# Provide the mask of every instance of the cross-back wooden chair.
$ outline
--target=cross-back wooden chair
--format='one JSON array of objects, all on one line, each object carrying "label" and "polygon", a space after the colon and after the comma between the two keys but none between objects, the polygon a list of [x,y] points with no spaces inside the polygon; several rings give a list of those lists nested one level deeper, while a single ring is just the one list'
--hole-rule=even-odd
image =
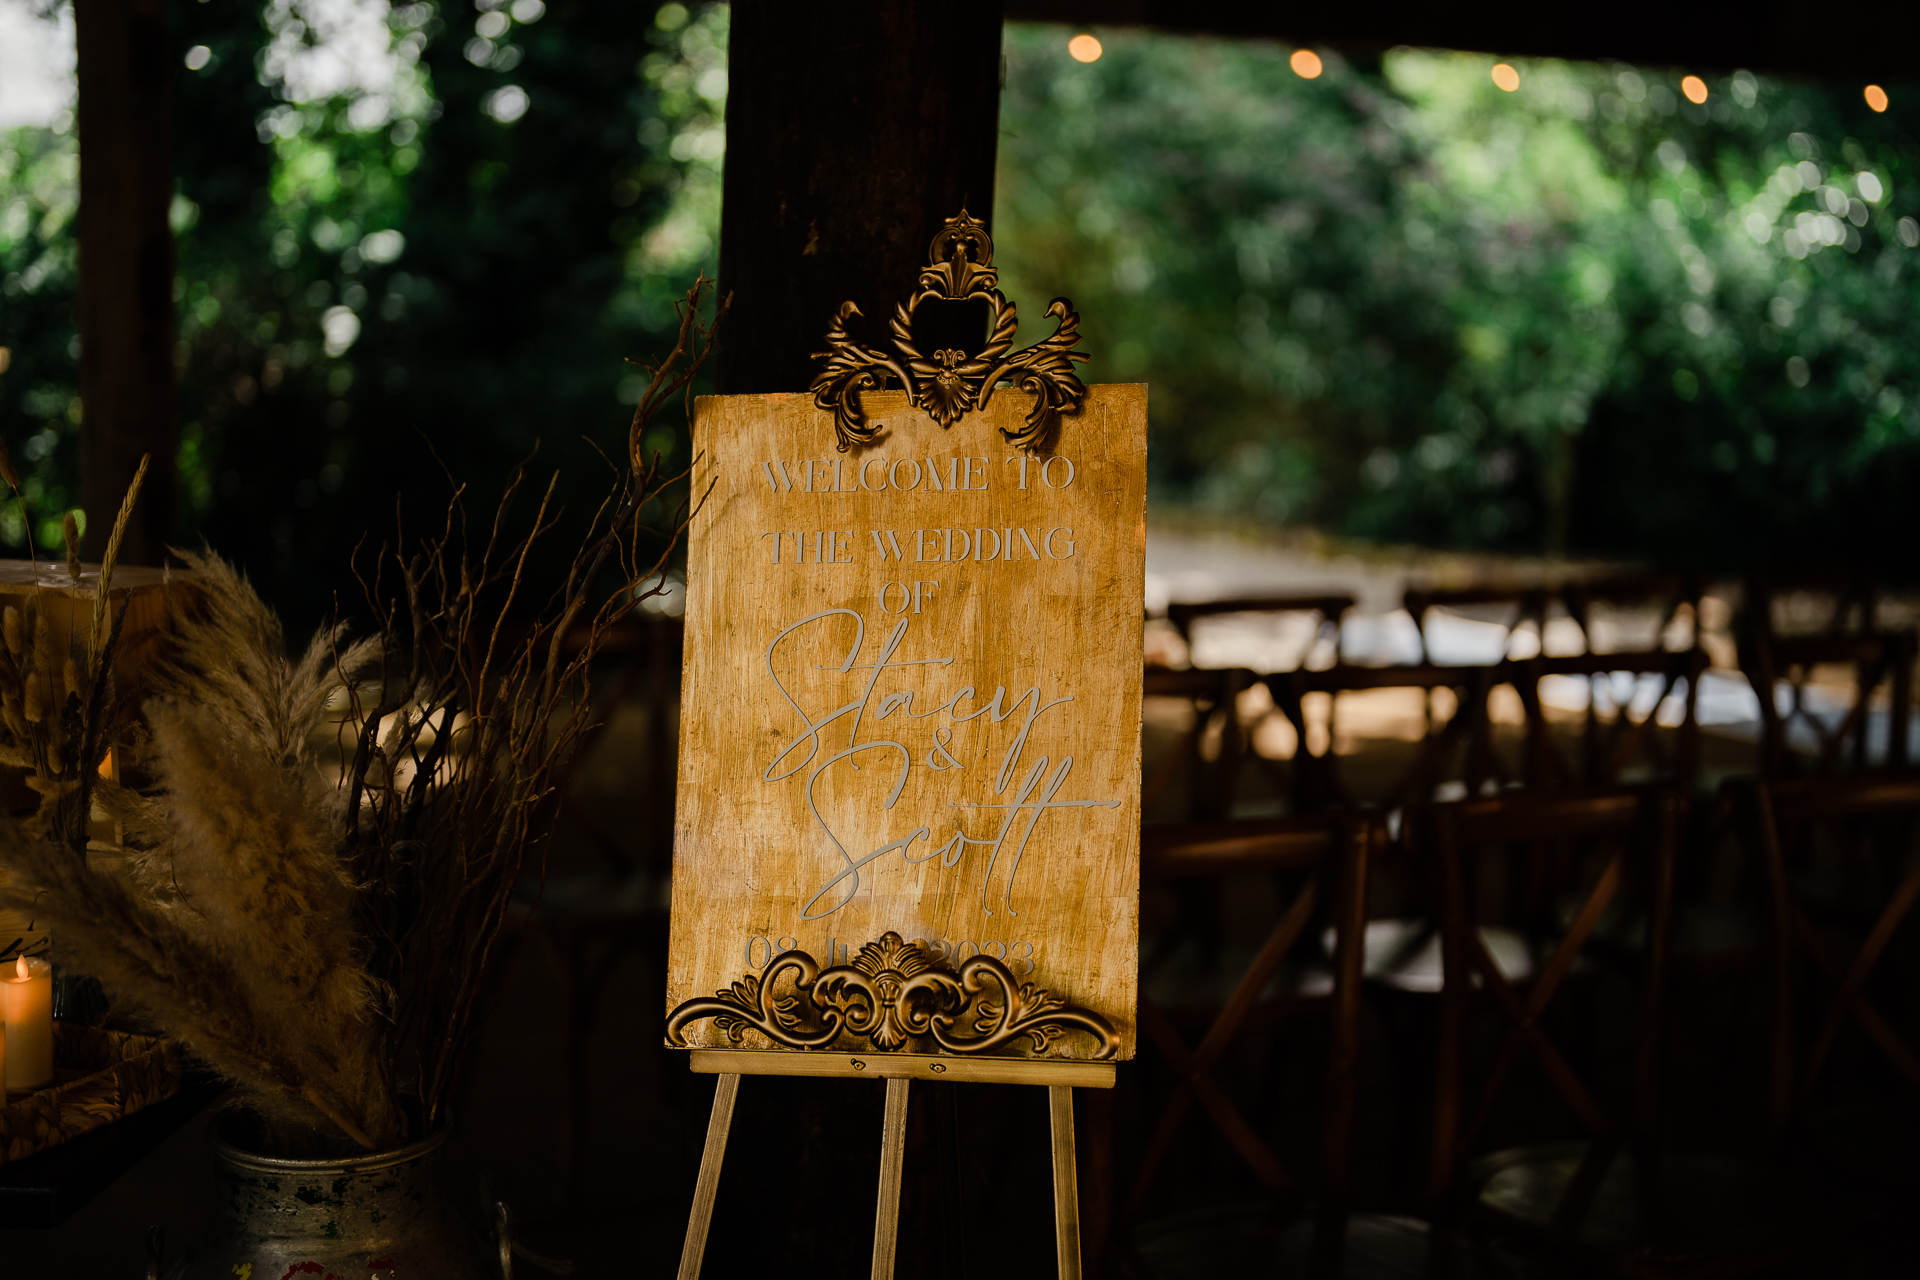
[{"label": "cross-back wooden chair", "polygon": [[[1920,895],[1920,862],[1912,839],[1920,822],[1920,772],[1905,772],[1767,781],[1742,787],[1747,830],[1766,867],[1773,911],[1774,1007],[1769,1133],[1781,1139],[1814,1097],[1844,1030],[1857,1027],[1898,1077],[1920,1092],[1920,1042],[1914,1038],[1912,999],[1917,941],[1909,922]],[[1800,1017],[1798,974],[1810,969],[1828,991],[1804,1026]],[[1907,974],[1889,977],[1881,965],[1901,944],[1903,926]],[[1887,995],[1909,1007],[1890,1016],[1881,1009]]]},{"label": "cross-back wooden chair", "polygon": [[[1917,643],[1911,630],[1778,636],[1763,629],[1747,629],[1743,635],[1741,660],[1761,706],[1761,768],[1768,777],[1785,777],[1804,772],[1830,775],[1844,766],[1859,770],[1876,763],[1895,769],[1907,764],[1912,708],[1912,679]],[[1835,723],[1809,701],[1814,670],[1822,666],[1844,666],[1852,669],[1854,693]],[[1871,743],[1872,704],[1883,686],[1886,693],[1886,724],[1877,761]],[[1796,731],[1815,748],[1809,761],[1793,747]]]},{"label": "cross-back wooden chair", "polygon": [[[1249,744],[1248,735],[1238,713],[1238,697],[1258,680],[1254,673],[1235,668],[1177,670],[1148,666],[1143,675],[1143,696],[1183,700],[1192,707],[1191,725],[1176,738],[1170,750],[1148,766],[1142,785],[1141,811],[1151,813],[1185,775],[1187,791],[1184,818],[1188,820],[1220,819],[1229,816]],[[1217,747],[1212,761],[1205,757],[1210,738]]]},{"label": "cross-back wooden chair", "polygon": [[1424,661],[1435,662],[1433,627],[1435,609],[1444,609],[1456,612],[1491,613],[1508,632],[1501,656],[1507,656],[1514,634],[1530,625],[1544,642],[1549,608],[1556,593],[1545,586],[1530,586],[1489,584],[1462,588],[1411,587],[1403,594],[1403,605],[1419,630]]},{"label": "cross-back wooden chair", "polygon": [[[1370,690],[1418,689],[1426,704],[1426,730],[1410,763],[1390,785],[1386,795],[1365,798],[1383,809],[1429,800],[1440,783],[1457,781],[1473,794],[1489,782],[1506,781],[1507,771],[1494,749],[1487,699],[1493,688],[1509,677],[1505,664],[1481,667],[1440,666],[1428,663],[1377,667],[1340,663],[1330,668],[1276,673],[1264,677],[1274,705],[1294,726],[1298,743],[1292,763],[1292,785],[1297,809],[1350,808],[1361,802],[1342,773],[1337,750],[1341,696]],[[1324,693],[1329,707],[1323,748],[1315,752],[1306,699]],[[1436,715],[1434,693],[1443,689],[1452,692],[1453,707],[1449,714]]]},{"label": "cross-back wooden chair", "polygon": [[[1287,875],[1297,886],[1264,942],[1223,999],[1206,1011],[1212,1017],[1199,1041],[1191,1044],[1142,983],[1140,1026],[1173,1069],[1178,1082],[1160,1106],[1120,1220],[1136,1224],[1150,1188],[1196,1103],[1278,1204],[1225,1203],[1159,1224],[1125,1243],[1136,1273],[1177,1275],[1308,1274],[1319,1276],[1446,1274],[1460,1280],[1491,1274],[1480,1254],[1431,1239],[1423,1222],[1349,1210],[1361,1005],[1361,949],[1369,868],[1385,840],[1384,824],[1373,816],[1353,814],[1195,825],[1148,834],[1143,851],[1142,884],[1180,884],[1252,871]],[[1266,1007],[1292,1013],[1309,1004],[1327,1009],[1329,1023],[1317,1178],[1300,1178],[1287,1168],[1214,1076],[1224,1054]],[[1290,954],[1317,949],[1316,921],[1333,932],[1332,967],[1323,994],[1273,993],[1274,982]],[[1302,1206],[1311,1191],[1316,1212],[1291,1214],[1283,1206]]]},{"label": "cross-back wooden chair", "polygon": [[[1697,647],[1679,651],[1659,650],[1538,657],[1509,665],[1527,715],[1526,782],[1535,787],[1564,785],[1617,786],[1636,768],[1690,790],[1698,773],[1700,748],[1697,704],[1699,681],[1709,664],[1705,652]],[[1586,707],[1578,735],[1579,761],[1570,761],[1558,742],[1542,693],[1543,681],[1559,678],[1586,682]],[[1679,707],[1670,746],[1657,731],[1670,703]]]},{"label": "cross-back wooden chair", "polygon": [[1181,602],[1168,605],[1167,617],[1188,645],[1193,644],[1194,622],[1202,619],[1237,614],[1307,614],[1313,619],[1315,636],[1302,663],[1322,644],[1330,642],[1337,658],[1340,626],[1347,612],[1355,606],[1356,600],[1350,593],[1250,596],[1200,602]]},{"label": "cross-back wooden chair", "polygon": [[[1560,593],[1565,610],[1582,634],[1588,652],[1615,650],[1618,646],[1603,643],[1607,610],[1636,606],[1657,618],[1651,642],[1633,647],[1640,649],[1681,649],[1698,647],[1701,626],[1700,607],[1705,585],[1697,576],[1668,574],[1624,574],[1572,580],[1565,584]],[[1691,618],[1691,635],[1685,644],[1666,643],[1667,632],[1684,613]]]},{"label": "cross-back wooden chair", "polygon": [[[1583,791],[1520,792],[1435,806],[1418,816],[1418,856],[1428,863],[1439,901],[1444,972],[1428,1197],[1438,1206],[1459,1194],[1468,1162],[1523,1054],[1531,1056],[1562,1101],[1595,1143],[1592,1169],[1570,1184],[1551,1221],[1578,1217],[1616,1143],[1634,1129],[1650,1133],[1657,1110],[1657,1064],[1679,805],[1665,788],[1609,788]],[[1648,943],[1639,978],[1641,1013],[1630,1119],[1624,1118],[1573,1065],[1577,1056],[1553,1037],[1550,1007],[1623,890],[1630,890],[1645,918]],[[1477,1089],[1469,1089],[1463,1066],[1464,1035],[1477,991],[1490,996],[1504,1023],[1497,1053]],[[1542,956],[1523,983],[1509,980],[1482,940],[1488,925],[1518,929]],[[1574,889],[1578,905],[1569,918],[1558,890]]]},{"label": "cross-back wooden chair", "polygon": [[1753,576],[1743,584],[1743,625],[1773,635],[1869,635],[1878,630],[1879,581],[1873,574],[1856,570],[1841,570],[1822,573]]},{"label": "cross-back wooden chair", "polygon": [[[1299,782],[1252,748],[1266,716],[1277,714],[1277,707],[1249,717],[1241,714],[1239,698],[1259,677],[1234,668],[1201,668],[1179,671],[1148,667],[1146,692],[1190,700],[1196,712],[1192,728],[1148,776],[1143,791],[1143,807],[1149,812],[1186,769],[1192,798],[1186,816],[1190,820],[1230,818],[1244,771],[1250,761],[1264,768],[1271,784],[1284,795],[1300,791]],[[1299,661],[1302,667],[1323,653],[1338,661],[1341,621],[1356,601],[1349,594],[1255,596],[1169,605],[1166,617],[1192,653],[1197,621],[1243,614],[1305,615],[1313,634]],[[1216,758],[1206,761],[1204,747],[1217,741]]]},{"label": "cross-back wooden chair", "polygon": [[[1331,1015],[1325,1119],[1319,1192],[1324,1202],[1343,1203],[1347,1192],[1359,1028],[1360,954],[1356,944],[1363,918],[1370,853],[1382,837],[1377,822],[1367,817],[1308,817],[1148,827],[1143,831],[1142,880],[1146,886],[1212,881],[1247,872],[1274,873],[1294,882],[1266,938],[1216,1006],[1207,998],[1209,1026],[1197,1044],[1188,1044],[1170,1011],[1150,994],[1152,965],[1143,966],[1139,1011],[1141,1028],[1169,1065],[1178,1083],[1161,1105],[1126,1198],[1124,1218],[1139,1214],[1186,1118],[1196,1104],[1269,1192],[1282,1197],[1303,1195],[1302,1185],[1250,1123],[1213,1074],[1233,1042],[1274,998],[1271,989],[1290,955],[1315,949],[1314,924],[1331,920],[1336,934],[1333,969],[1326,992],[1309,992],[1310,1002],[1328,1006]],[[1282,990],[1279,1000],[1299,1005],[1299,997]]]},{"label": "cross-back wooden chair", "polygon": [[[1676,852],[1685,799],[1671,786],[1520,793],[1435,807],[1420,825],[1443,903],[1443,989],[1430,1195],[1449,1220],[1461,1212],[1508,1235],[1575,1258],[1578,1272],[1644,1277],[1730,1276],[1765,1273],[1841,1250],[1856,1220],[1818,1185],[1784,1171],[1712,1153],[1667,1149],[1661,1139],[1668,968]],[[1604,932],[1641,932],[1644,944],[1624,971],[1638,998],[1629,1086],[1606,1088],[1598,1047],[1582,1053],[1574,1034],[1584,1020],[1555,1002],[1588,957],[1595,975],[1622,972],[1620,952],[1596,946]],[[1475,891],[1473,870],[1504,853],[1518,856],[1522,873],[1510,885],[1575,887],[1574,910],[1539,911],[1556,897],[1550,890],[1522,914],[1544,959],[1525,983],[1507,981],[1477,935],[1488,897]],[[1587,1138],[1511,1147],[1472,1159],[1523,1053],[1530,1055]],[[1463,1052],[1470,1004],[1485,997],[1499,1010],[1503,1026],[1492,1066],[1474,1081],[1466,1077]]]},{"label": "cross-back wooden chair", "polygon": [[[1914,632],[1883,629],[1878,616],[1879,586],[1871,573],[1844,571],[1817,575],[1755,577],[1745,582],[1738,624],[1739,661],[1761,704],[1761,771],[1769,777],[1832,773],[1843,767],[1859,770],[1875,764],[1897,769],[1907,764],[1912,704],[1911,682],[1917,644]],[[1853,694],[1841,706],[1821,709],[1814,675],[1819,667],[1851,668]],[[1879,759],[1875,760],[1870,731],[1874,701],[1884,688],[1887,718]]]}]

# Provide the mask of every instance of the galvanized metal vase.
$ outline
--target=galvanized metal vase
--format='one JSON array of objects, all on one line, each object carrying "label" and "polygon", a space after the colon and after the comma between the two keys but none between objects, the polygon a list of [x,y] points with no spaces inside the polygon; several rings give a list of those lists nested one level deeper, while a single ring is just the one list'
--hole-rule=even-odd
[{"label": "galvanized metal vase", "polygon": [[230,1111],[217,1119],[211,1132],[217,1165],[216,1207],[210,1222],[167,1280],[276,1280],[289,1276],[321,1280],[328,1275],[357,1280],[498,1280],[505,1272],[500,1250],[450,1213],[441,1192],[439,1152],[449,1133],[446,1127],[423,1141],[385,1152],[337,1159],[305,1160],[268,1157],[235,1146],[236,1114]]}]

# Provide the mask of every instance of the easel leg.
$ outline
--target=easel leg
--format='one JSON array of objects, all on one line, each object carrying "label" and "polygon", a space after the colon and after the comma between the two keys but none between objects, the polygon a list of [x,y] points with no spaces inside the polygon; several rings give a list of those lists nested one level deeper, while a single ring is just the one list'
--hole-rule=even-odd
[{"label": "easel leg", "polygon": [[740,1079],[739,1074],[719,1074],[716,1079],[716,1090],[677,1280],[698,1280],[701,1268]]},{"label": "easel leg", "polygon": [[1053,1085],[1049,1087],[1055,1215],[1056,1219],[1056,1253],[1060,1280],[1081,1280],[1082,1273],[1073,1108],[1073,1090],[1071,1086]]},{"label": "easel leg", "polygon": [[872,1280],[893,1280],[910,1079],[895,1077],[887,1079],[882,1149],[871,1274]]}]

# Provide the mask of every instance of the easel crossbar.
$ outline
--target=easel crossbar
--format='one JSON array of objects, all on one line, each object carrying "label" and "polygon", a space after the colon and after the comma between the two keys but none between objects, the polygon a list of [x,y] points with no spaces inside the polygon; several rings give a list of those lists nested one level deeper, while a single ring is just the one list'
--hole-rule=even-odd
[{"label": "easel crossbar", "polygon": [[1116,1080],[1114,1062],[1055,1059],[1027,1059],[886,1053],[855,1055],[818,1052],[712,1049],[691,1050],[691,1070],[696,1073],[730,1075],[787,1075],[852,1078],[896,1078],[975,1083],[1000,1083],[1072,1087],[1113,1088]]}]

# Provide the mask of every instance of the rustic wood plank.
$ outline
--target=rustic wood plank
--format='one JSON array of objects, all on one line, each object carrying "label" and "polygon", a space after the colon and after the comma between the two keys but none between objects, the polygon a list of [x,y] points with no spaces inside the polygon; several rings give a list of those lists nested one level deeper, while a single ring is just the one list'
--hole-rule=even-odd
[{"label": "rustic wood plank", "polygon": [[[709,495],[692,520],[668,1007],[724,989],[789,948],[840,964],[888,929],[961,959],[977,951],[1004,958],[1016,974],[1112,1021],[1131,1057],[1138,955],[1140,618],[1143,586],[1145,387],[1097,386],[1045,456],[1017,454],[997,430],[1018,425],[1032,398],[1011,389],[946,430],[895,393],[869,393],[865,408],[887,431],[872,449],[836,454],[831,417],[802,395],[708,397],[697,403],[695,491]],[[710,1020],[687,1028],[695,1047],[741,1048]],[[1053,1044],[1054,1055],[1088,1057],[1096,1047],[1076,1033]]]}]

